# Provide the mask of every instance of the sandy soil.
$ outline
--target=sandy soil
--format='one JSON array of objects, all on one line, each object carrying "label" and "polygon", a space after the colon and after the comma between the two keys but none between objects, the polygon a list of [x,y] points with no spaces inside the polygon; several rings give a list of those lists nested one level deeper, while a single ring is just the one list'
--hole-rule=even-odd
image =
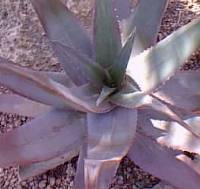
[{"label": "sandy soil", "polygon": [[[26,67],[30,67],[37,70],[53,70],[57,71],[61,70],[57,60],[55,57],[42,28],[28,0],[0,0],[0,56],[6,57],[12,60],[16,63]],[[18,175],[18,167],[12,167],[5,169],[0,169],[0,189],[36,189],[40,188],[55,189],[64,189],[71,188],[75,173],[77,157],[56,168],[36,177],[31,178],[25,181],[19,182]],[[126,157],[122,162],[110,188],[117,189],[143,189],[147,188],[162,189],[172,189],[172,187],[164,184],[152,176],[144,172]],[[169,6],[164,17],[158,39],[159,40],[163,38],[181,26],[189,22],[200,15],[200,0],[170,0]],[[81,20],[89,32],[91,31],[91,0],[66,0],[64,1],[67,5]],[[28,120],[27,118],[9,114],[0,114],[0,133],[3,133],[20,126]],[[184,69],[198,69],[200,66],[200,54],[196,53],[188,62],[184,67]],[[0,92],[11,92],[4,87],[0,87]]]}]

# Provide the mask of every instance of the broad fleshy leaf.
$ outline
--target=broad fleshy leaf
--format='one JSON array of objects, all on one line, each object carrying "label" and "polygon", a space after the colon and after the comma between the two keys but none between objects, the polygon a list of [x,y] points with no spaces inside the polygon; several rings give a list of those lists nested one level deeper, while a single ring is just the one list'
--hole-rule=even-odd
[{"label": "broad fleshy leaf", "polygon": [[2,94],[4,95],[0,95],[0,111],[5,113],[9,113],[16,114],[23,116],[34,117],[41,114],[42,113],[50,111],[51,107],[43,104],[32,101],[17,95],[12,94],[6,95]]},{"label": "broad fleshy leaf", "polygon": [[39,71],[35,71],[27,70],[29,73],[29,71],[32,72],[37,72],[38,74],[45,75],[51,79],[57,82],[62,84],[63,85],[69,88],[74,87],[75,85],[72,81],[65,73],[61,72],[53,72]]},{"label": "broad fleshy leaf", "polygon": [[[59,72],[45,71],[38,71],[27,68],[25,68],[26,72],[32,74],[36,74],[47,77],[59,83],[60,83],[65,86],[69,88],[76,86],[74,84],[68,76],[63,72]],[[10,63],[12,62],[5,59],[1,58],[0,59],[1,61],[6,63]]]},{"label": "broad fleshy leaf", "polygon": [[163,114],[169,117],[172,121],[176,121],[178,123],[186,129],[190,131],[193,135],[199,138],[200,136],[200,132],[196,132],[198,131],[189,125],[191,124],[187,124],[187,122],[184,122],[181,117],[168,106],[167,105],[167,104],[161,102],[163,101],[160,101],[154,98],[153,98],[151,99],[150,99],[149,103],[148,103],[145,105],[143,105],[148,107],[148,106],[154,110],[159,111]]},{"label": "broad fleshy leaf", "polygon": [[21,166],[20,165],[19,170],[20,180],[25,180],[31,177],[36,176],[43,173],[60,165],[65,163],[65,162],[70,160],[74,157],[78,155],[79,148],[77,145],[77,149],[74,149],[56,157],[52,159],[45,161],[40,162],[27,165]]},{"label": "broad fleshy leaf", "polygon": [[38,15],[44,29],[45,30],[50,41],[56,41],[67,46],[72,47],[79,50],[83,53],[88,55],[89,57],[93,57],[93,52],[91,43],[85,31],[82,27],[78,21],[74,16],[60,1],[61,0],[31,0],[31,2]]},{"label": "broad fleshy leaf", "polygon": [[117,88],[112,88],[105,86],[104,85],[99,96],[96,102],[97,106],[98,106],[110,96],[116,89]]},{"label": "broad fleshy leaf", "polygon": [[114,0],[113,3],[113,5],[116,17],[118,21],[124,20],[125,19],[129,17],[131,13],[131,11],[133,7],[133,5],[132,0]]},{"label": "broad fleshy leaf", "polygon": [[54,48],[57,53],[58,57],[64,68],[67,74],[72,80],[76,85],[82,85],[87,83],[90,82],[95,85],[100,86],[101,86],[105,77],[105,74],[103,69],[100,65],[96,64],[94,60],[83,54],[79,51],[72,48],[64,45],[56,41],[52,41],[52,44]]},{"label": "broad fleshy leaf", "polygon": [[73,189],[81,189],[85,186],[85,182],[84,178],[85,180],[84,171],[84,160],[86,157],[86,155],[87,145],[85,141],[83,141],[79,155],[78,161],[77,163],[76,176],[75,176]]},{"label": "broad fleshy leaf", "polygon": [[125,93],[121,91],[122,92],[117,93],[110,97],[110,100],[112,103],[117,105],[120,106],[133,109],[133,108],[137,108],[142,106],[148,102],[149,102],[149,98],[150,98],[149,96],[140,91],[134,92],[129,92]]},{"label": "broad fleshy leaf", "polygon": [[[140,111],[147,115],[150,119],[160,120],[167,121],[173,121],[170,117],[166,115],[166,112],[161,112],[159,108],[155,109],[156,108],[152,109],[153,108],[149,106],[149,107],[147,106],[145,107],[143,107]],[[192,117],[197,116],[195,115],[197,114],[193,113],[187,111],[184,111],[184,110],[173,106],[169,104],[166,105],[183,120],[185,120]]]},{"label": "broad fleshy leaf", "polygon": [[112,103],[116,105],[124,107],[134,109],[132,108],[136,108],[142,105],[147,101],[148,101],[149,97],[149,96],[144,93],[140,91],[139,90],[137,85],[131,78],[127,77],[125,82],[120,91],[114,94],[109,98]]},{"label": "broad fleshy leaf", "polygon": [[119,105],[123,107],[132,109],[136,108],[143,109],[151,109],[161,113],[163,115],[169,118],[170,120],[175,121],[180,124],[185,128],[195,135],[193,136],[200,137],[200,132],[197,132],[185,122],[183,121],[181,117],[168,106],[167,105],[167,104],[152,96],[146,95],[143,93],[139,91],[138,92],[126,93],[119,93],[111,97],[111,102],[117,105]]},{"label": "broad fleshy leaf", "polygon": [[193,189],[199,189],[200,183],[199,175],[192,169],[184,163],[177,159],[175,155],[177,153],[173,151],[173,150],[159,145],[156,141],[152,140],[152,138],[140,133],[138,133],[134,143],[128,155],[135,163],[146,171],[166,181],[172,185],[177,188],[184,189],[192,188]]},{"label": "broad fleshy leaf", "polygon": [[20,127],[14,130],[0,136],[0,154],[4,154],[0,156],[0,166],[5,167],[13,165],[24,165],[37,162],[45,161],[53,158],[64,153],[70,152],[80,146],[82,142],[85,130],[84,127],[85,122],[84,117],[76,112],[65,111],[57,110],[52,111],[43,115]]},{"label": "broad fleshy leaf", "polygon": [[104,0],[95,0],[95,7],[94,34],[94,38],[96,53],[96,61],[105,68],[107,68],[111,66],[114,62],[121,49],[121,41],[119,28],[114,12],[112,1]]},{"label": "broad fleshy leaf", "polygon": [[87,118],[88,128],[87,134],[88,138],[87,158],[85,160],[85,180],[86,188],[91,189],[103,188],[107,188],[111,180],[114,175],[119,164],[121,160],[127,153],[133,141],[135,134],[137,122],[137,111],[123,108],[116,108],[110,112],[106,114],[88,114]]},{"label": "broad fleshy leaf", "polygon": [[159,88],[154,94],[156,96],[160,98],[166,102],[173,105],[174,106],[190,111],[196,112],[200,111],[200,84],[199,86],[200,80],[200,71],[184,71],[178,73],[169,80],[165,82],[165,84],[160,87]]},{"label": "broad fleshy leaf", "polygon": [[149,113],[142,110],[138,110],[137,128],[137,131],[145,133],[147,136],[151,136],[152,137],[156,140],[156,139],[165,135],[165,131],[162,129],[155,127],[154,126],[151,121],[151,119],[150,119],[148,114],[146,113]]},{"label": "broad fleshy leaf", "polygon": [[123,48],[122,48],[120,53],[112,66],[111,65],[110,72],[111,76],[113,80],[117,86],[120,86],[124,78],[124,77],[128,63],[130,57],[134,42],[135,31],[133,31],[128,38],[126,43]]},{"label": "broad fleshy leaf", "polygon": [[140,54],[134,58],[132,57],[129,62],[127,69],[127,74],[131,76],[136,82],[138,84],[142,91],[149,92],[156,88],[165,81],[177,71],[184,63],[200,46],[200,18],[179,29],[161,41],[154,47],[151,48]]},{"label": "broad fleshy leaf", "polygon": [[0,57],[0,83],[15,91],[17,93],[32,100],[43,103],[48,105],[52,105],[61,108],[65,107],[69,107],[85,112],[107,111],[108,107],[104,108],[98,107],[97,109],[95,102],[97,101],[94,99],[92,99],[93,91],[89,94],[87,89],[87,95],[84,91],[86,86],[82,86],[81,88],[74,87],[69,89],[62,85],[52,80],[47,77],[40,74],[34,73],[29,73],[31,72],[26,73],[26,69],[18,67],[13,64],[8,64],[10,62]]},{"label": "broad fleshy leaf", "polygon": [[[175,122],[160,121],[152,120],[153,125],[155,128],[162,129],[164,134],[163,136],[157,137],[157,141],[162,144],[172,148],[186,151],[193,152],[200,154],[200,139],[192,134],[190,131],[185,129],[186,128],[181,127],[181,125]],[[200,122],[200,118],[199,116],[195,116],[197,117],[190,118],[185,121],[196,133],[200,133],[200,128],[199,124]]]},{"label": "broad fleshy leaf", "polygon": [[112,110],[115,106],[109,102],[105,99],[98,107],[96,104],[97,100],[99,96],[98,90],[90,85],[87,84],[79,87],[70,88],[71,93],[76,97],[80,99],[86,103],[86,107],[87,106],[89,111],[87,112],[101,113],[110,112],[108,111]]},{"label": "broad fleshy leaf", "polygon": [[139,0],[139,1],[134,11],[129,18],[122,22],[122,40],[125,41],[132,32],[134,28],[137,28],[135,41],[133,49],[133,55],[136,55],[140,53],[151,46],[155,44],[157,37],[158,32],[161,22],[163,16],[168,3],[168,0],[147,0],[149,1],[143,0]]},{"label": "broad fleshy leaf", "polygon": [[180,155],[179,157],[178,155],[178,159],[179,159],[185,163],[190,167],[193,169],[200,175],[200,156],[198,155],[193,155],[195,156],[193,160],[193,157],[192,159],[184,155]]}]

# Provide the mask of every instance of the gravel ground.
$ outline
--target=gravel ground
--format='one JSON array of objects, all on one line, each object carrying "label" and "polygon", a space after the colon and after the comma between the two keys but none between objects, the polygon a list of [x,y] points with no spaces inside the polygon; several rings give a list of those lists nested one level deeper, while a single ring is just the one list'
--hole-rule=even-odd
[{"label": "gravel ground", "polygon": [[[60,71],[61,69],[56,58],[55,58],[42,29],[34,12],[28,0],[0,0],[0,56],[6,57],[25,67],[30,67],[37,70],[53,70]],[[43,188],[50,189],[63,189],[72,188],[73,180],[75,173],[77,157],[56,168],[36,177],[31,178],[25,181],[19,181],[18,176],[18,167],[12,167],[5,169],[0,169],[0,189],[39,189]],[[126,157],[123,160],[120,166],[111,186],[112,189],[145,189],[149,188],[158,189],[173,189],[173,188],[154,177],[144,172]],[[165,15],[158,38],[160,40],[181,26],[189,22],[200,14],[200,0],[170,0],[169,6]],[[91,32],[90,22],[91,20],[91,7],[91,0],[63,0],[81,20],[89,32]],[[4,114],[0,113],[0,133],[4,133],[10,130],[20,126],[30,119],[9,114]],[[198,51],[186,64],[182,69],[198,69],[200,65],[198,62],[200,59],[200,54]],[[0,87],[0,93],[9,93],[10,91],[4,87]]]}]

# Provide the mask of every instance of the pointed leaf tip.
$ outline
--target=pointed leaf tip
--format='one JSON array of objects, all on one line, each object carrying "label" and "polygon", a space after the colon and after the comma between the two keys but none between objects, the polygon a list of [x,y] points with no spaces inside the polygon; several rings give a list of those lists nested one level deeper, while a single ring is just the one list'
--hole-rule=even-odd
[{"label": "pointed leaf tip", "polygon": [[134,42],[135,35],[136,29],[135,27],[134,29],[128,38],[124,46],[121,50],[119,56],[118,54],[117,58],[110,69],[111,77],[112,77],[114,82],[115,82],[117,86],[120,86],[125,74],[129,59],[131,55],[132,50]]},{"label": "pointed leaf tip", "polygon": [[185,62],[200,46],[200,18],[199,18],[186,25],[174,32],[166,38],[161,41],[155,46],[147,50],[135,57],[131,57],[127,69],[127,74],[130,75],[144,92],[150,92],[155,89],[175,73]]}]

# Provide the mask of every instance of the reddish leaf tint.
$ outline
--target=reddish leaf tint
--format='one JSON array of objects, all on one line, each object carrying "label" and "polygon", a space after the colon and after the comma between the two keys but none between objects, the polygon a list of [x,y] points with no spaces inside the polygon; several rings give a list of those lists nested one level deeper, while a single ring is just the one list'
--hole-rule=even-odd
[{"label": "reddish leaf tint", "polygon": [[84,129],[84,119],[78,114],[74,112],[55,110],[36,118],[30,122],[14,130],[0,136],[0,154],[4,154],[0,156],[0,166],[5,167],[13,165],[23,165],[32,163],[36,162],[45,161],[53,158],[64,153],[69,152],[73,150],[78,148],[82,143],[85,130]]}]

